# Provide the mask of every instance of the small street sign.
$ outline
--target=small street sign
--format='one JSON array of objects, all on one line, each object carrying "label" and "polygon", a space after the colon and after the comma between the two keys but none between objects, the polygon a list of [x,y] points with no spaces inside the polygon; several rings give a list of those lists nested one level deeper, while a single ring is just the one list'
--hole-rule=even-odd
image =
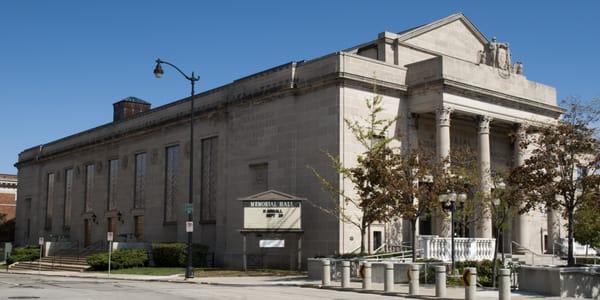
[{"label": "small street sign", "polygon": [[186,203],[185,206],[185,210],[186,214],[191,214],[193,211],[193,204],[191,203]]},{"label": "small street sign", "polygon": [[186,232],[193,232],[193,221],[186,221]]},{"label": "small street sign", "polygon": [[38,245],[39,243],[39,245],[43,245],[44,243],[44,237],[39,237]]},{"label": "small street sign", "polygon": [[107,241],[112,242],[113,240],[113,232],[107,232]]}]

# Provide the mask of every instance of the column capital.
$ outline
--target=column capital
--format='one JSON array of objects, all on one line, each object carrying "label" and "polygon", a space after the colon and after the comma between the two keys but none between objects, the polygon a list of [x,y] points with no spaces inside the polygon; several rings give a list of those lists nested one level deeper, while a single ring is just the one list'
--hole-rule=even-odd
[{"label": "column capital", "polygon": [[439,126],[450,126],[450,117],[451,113],[455,110],[450,106],[446,105],[441,105],[436,108],[435,113],[436,111],[436,120]]},{"label": "column capital", "polygon": [[492,117],[483,115],[479,115],[477,118],[478,122],[478,133],[481,134],[489,134],[490,132],[490,123],[493,119]]}]

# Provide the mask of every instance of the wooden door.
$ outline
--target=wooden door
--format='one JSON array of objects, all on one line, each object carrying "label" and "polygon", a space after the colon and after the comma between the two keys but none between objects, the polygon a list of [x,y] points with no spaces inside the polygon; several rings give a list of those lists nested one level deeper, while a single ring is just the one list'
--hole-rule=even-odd
[{"label": "wooden door", "polygon": [[84,222],[84,247],[87,247],[91,245],[91,223],[89,219],[85,219]]},{"label": "wooden door", "polygon": [[138,241],[143,241],[144,223],[144,217],[142,216],[135,216],[134,219],[134,232],[135,236]]}]

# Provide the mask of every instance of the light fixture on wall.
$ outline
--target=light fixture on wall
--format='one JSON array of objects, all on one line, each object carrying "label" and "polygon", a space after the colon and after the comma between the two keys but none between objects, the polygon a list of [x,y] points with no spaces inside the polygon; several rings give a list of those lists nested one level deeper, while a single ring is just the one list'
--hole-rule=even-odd
[{"label": "light fixture on wall", "polygon": [[98,224],[97,217],[95,213],[91,216],[92,221],[94,224]]},{"label": "light fixture on wall", "polygon": [[122,224],[124,224],[124,221],[122,217],[122,213],[119,211],[118,210],[117,216],[117,220]]}]

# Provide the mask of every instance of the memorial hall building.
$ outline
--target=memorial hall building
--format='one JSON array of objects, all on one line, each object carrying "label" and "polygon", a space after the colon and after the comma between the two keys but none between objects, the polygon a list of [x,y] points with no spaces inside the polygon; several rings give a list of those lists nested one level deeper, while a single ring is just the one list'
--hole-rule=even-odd
[{"label": "memorial hall building", "polygon": [[[523,63],[513,60],[508,44],[485,36],[464,14],[458,13],[428,24],[399,32],[382,32],[362,44],[317,58],[287,63],[234,81],[226,85],[197,94],[194,115],[194,173],[193,198],[194,242],[208,245],[218,265],[236,267],[242,264],[243,199],[271,189],[302,200],[301,230],[295,235],[273,232],[247,236],[248,265],[288,266],[296,263],[289,257],[301,247],[301,258],[357,251],[360,247],[360,232],[355,226],[323,212],[322,207],[332,207],[335,203],[312,172],[312,168],[341,189],[352,190],[351,182],[333,170],[326,152],[336,156],[347,166],[355,165],[357,156],[364,151],[344,122],[368,116],[365,99],[380,95],[384,98],[382,118],[399,118],[386,135],[399,138],[397,143],[404,152],[420,144],[436,149],[439,156],[447,155],[453,147],[469,145],[478,155],[482,173],[523,163],[527,152],[517,146],[518,140],[527,134],[526,125],[553,123],[564,112],[557,105],[555,88],[528,79]],[[152,109],[150,103],[135,97],[128,97],[114,104],[113,122],[24,150],[17,161],[19,187],[15,238],[18,245],[37,244],[40,235],[48,241],[68,241],[81,247],[104,241],[108,231],[115,232],[115,240],[125,243],[186,242],[186,231],[190,150],[189,97]],[[553,214],[533,212],[513,219],[506,238],[539,253],[559,234]],[[387,245],[398,245],[409,240],[410,228],[399,219],[393,223],[372,225],[368,234],[371,250]],[[421,235],[450,235],[440,218],[424,216],[419,225]],[[492,221],[488,218],[468,233],[472,237],[492,238]],[[285,247],[260,248],[259,239],[285,239]],[[340,198],[338,205],[346,205]]]}]

